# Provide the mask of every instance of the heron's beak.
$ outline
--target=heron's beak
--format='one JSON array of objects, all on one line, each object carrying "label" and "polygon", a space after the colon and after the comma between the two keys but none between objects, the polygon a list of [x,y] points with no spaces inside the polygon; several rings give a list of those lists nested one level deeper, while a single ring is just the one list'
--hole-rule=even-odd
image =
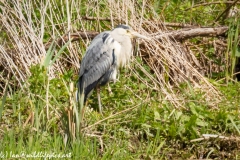
[{"label": "heron's beak", "polygon": [[133,38],[139,38],[143,39],[150,40],[150,38],[140,34],[138,32],[132,31],[131,32],[131,36],[132,34]]}]

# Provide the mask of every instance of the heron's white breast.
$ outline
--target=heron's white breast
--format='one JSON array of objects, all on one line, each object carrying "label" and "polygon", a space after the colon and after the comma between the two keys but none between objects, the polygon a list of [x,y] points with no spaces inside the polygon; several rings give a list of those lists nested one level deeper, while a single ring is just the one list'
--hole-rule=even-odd
[{"label": "heron's white breast", "polygon": [[121,53],[122,49],[122,47],[120,43],[116,41],[114,41],[113,44],[114,48],[114,52],[116,56],[117,61],[117,65],[118,67],[122,67],[125,66],[128,60],[128,57],[126,57],[125,53]]}]

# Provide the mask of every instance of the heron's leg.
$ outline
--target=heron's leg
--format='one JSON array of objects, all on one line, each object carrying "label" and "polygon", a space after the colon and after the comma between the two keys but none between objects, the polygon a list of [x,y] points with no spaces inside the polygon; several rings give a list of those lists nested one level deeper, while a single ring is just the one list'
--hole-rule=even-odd
[{"label": "heron's leg", "polygon": [[108,91],[111,96],[113,93],[109,84],[108,82],[107,86],[108,84]]},{"label": "heron's leg", "polygon": [[99,111],[102,115],[102,108],[101,103],[100,90],[100,86],[97,86],[97,91],[98,101],[99,107]]}]

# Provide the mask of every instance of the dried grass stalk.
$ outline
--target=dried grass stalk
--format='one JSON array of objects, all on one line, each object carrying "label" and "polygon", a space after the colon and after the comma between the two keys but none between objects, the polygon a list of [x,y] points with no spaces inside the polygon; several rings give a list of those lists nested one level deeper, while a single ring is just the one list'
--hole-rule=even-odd
[{"label": "dried grass stalk", "polygon": [[[203,92],[205,99],[212,107],[216,108],[216,104],[221,98],[221,94],[197,69],[202,67],[193,53],[188,51],[179,43],[173,40],[174,38],[170,38],[162,34],[161,38],[153,36],[161,39],[154,39],[150,41],[145,41],[141,48],[140,56],[142,56],[142,58],[151,68],[154,72],[156,76],[155,77],[148,73],[136,60],[132,61],[152,80],[152,84],[148,84],[145,82],[147,85],[162,92],[166,100],[170,101],[176,108],[185,108],[185,103],[183,98],[180,94],[176,94],[173,89],[173,86],[180,86],[181,83],[185,82],[190,83],[195,91],[197,90]],[[147,35],[153,35],[157,32],[161,34],[162,33],[166,33],[167,29],[163,27],[165,25],[157,25],[149,20],[144,18],[144,11],[152,10],[146,4],[142,3],[141,10],[137,10],[136,4],[131,1],[125,0],[121,3],[114,3],[113,1],[109,1],[110,10],[115,11],[113,15],[113,19],[118,19],[121,17],[125,17],[125,22],[141,33]],[[143,81],[144,83],[144,77],[137,76]],[[136,75],[137,72],[133,67],[132,70]],[[170,77],[170,81],[166,81],[166,77]],[[130,18],[126,17],[126,13],[127,14],[130,14]]]},{"label": "dried grass stalk", "polygon": [[[0,31],[4,36],[0,39],[1,43],[0,48],[0,70],[2,74],[0,81],[4,82],[5,74],[11,73],[17,80],[20,86],[30,74],[30,66],[34,64],[39,64],[45,56],[46,52],[44,35],[49,35],[49,42],[65,35],[69,35],[77,30],[86,31],[101,31],[103,30],[100,24],[100,19],[95,22],[82,19],[82,16],[80,11],[83,4],[74,1],[65,2],[49,1],[11,1],[0,2],[0,22],[1,26]],[[202,67],[193,53],[171,38],[162,35],[160,39],[153,39],[150,41],[144,41],[140,48],[140,53],[137,53],[149,66],[154,73],[154,75],[146,71],[133,57],[133,63],[138,68],[130,68],[133,74],[137,75],[141,81],[154,90],[161,92],[166,100],[173,104],[177,108],[185,108],[184,97],[174,91],[173,86],[180,86],[181,83],[186,82],[191,84],[194,90],[200,91],[204,94],[207,101],[213,106],[221,99],[221,95],[217,89],[197,70]],[[154,10],[148,6],[148,1],[143,1],[142,6],[130,0],[126,0],[118,1],[108,0],[107,7],[102,8],[98,3],[93,3],[89,0],[88,3],[85,16],[92,17],[94,13],[99,17],[110,17],[110,25],[108,21],[104,25],[110,28],[120,23],[124,23],[129,25],[138,32],[150,36],[157,32],[161,34],[167,31],[163,24],[159,23],[157,25],[145,18],[146,12]],[[55,77],[57,73],[61,73],[70,68],[74,68],[77,71],[79,67],[79,60],[83,52],[90,41],[89,40],[78,43],[73,43],[69,45],[67,53],[50,68],[50,77]],[[144,77],[139,76],[137,70],[140,69],[151,81],[151,83],[144,80]],[[4,83],[0,83],[0,87],[4,88]],[[35,6],[39,6],[37,12]]]}]

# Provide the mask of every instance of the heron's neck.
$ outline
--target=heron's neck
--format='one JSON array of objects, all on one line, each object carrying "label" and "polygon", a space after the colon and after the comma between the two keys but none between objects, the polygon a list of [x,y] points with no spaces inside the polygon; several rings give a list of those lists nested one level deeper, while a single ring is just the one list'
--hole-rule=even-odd
[{"label": "heron's neck", "polygon": [[132,55],[133,49],[132,43],[131,39],[127,36],[126,37],[118,38],[118,37],[113,39],[118,42],[120,45],[121,46],[119,51],[117,52],[119,53],[116,53],[118,64],[119,66],[117,67],[124,67],[129,62]]}]

